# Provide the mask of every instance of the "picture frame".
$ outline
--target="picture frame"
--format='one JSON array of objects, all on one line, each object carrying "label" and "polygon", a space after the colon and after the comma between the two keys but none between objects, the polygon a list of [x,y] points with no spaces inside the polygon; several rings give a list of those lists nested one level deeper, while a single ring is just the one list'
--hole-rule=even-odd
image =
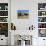
[{"label": "picture frame", "polygon": [[29,17],[29,10],[17,10],[17,18],[20,19],[28,19]]}]

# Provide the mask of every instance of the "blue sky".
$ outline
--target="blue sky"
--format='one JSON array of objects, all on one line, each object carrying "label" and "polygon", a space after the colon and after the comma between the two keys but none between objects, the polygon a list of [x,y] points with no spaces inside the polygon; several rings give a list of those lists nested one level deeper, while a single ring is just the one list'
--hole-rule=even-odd
[{"label": "blue sky", "polygon": [[29,13],[29,10],[17,10],[17,12],[28,13]]}]

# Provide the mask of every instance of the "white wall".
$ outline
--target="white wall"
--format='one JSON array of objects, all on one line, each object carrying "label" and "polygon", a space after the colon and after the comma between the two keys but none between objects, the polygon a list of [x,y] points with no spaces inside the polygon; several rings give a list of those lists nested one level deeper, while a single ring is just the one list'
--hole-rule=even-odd
[{"label": "white wall", "polygon": [[[30,26],[33,24],[35,27],[35,29],[33,35],[38,36],[37,33],[38,35],[37,31],[38,33],[37,28],[37,9],[38,7],[37,0],[32,1],[34,0],[18,0],[20,1],[16,0],[11,0],[11,21],[12,19],[11,23],[12,22],[16,25],[17,31],[16,29],[17,32],[15,34],[20,32],[20,30],[23,30],[23,32],[26,31],[26,33],[24,34],[26,34],[29,27]],[[21,10],[22,9],[26,9],[30,11],[31,10],[33,11],[28,13],[31,13],[29,15],[29,19],[17,19],[17,10]],[[22,34],[22,31],[21,32]],[[29,34],[30,34],[30,33],[29,32]],[[34,41],[34,40],[33,39],[33,41]],[[36,44],[37,44],[37,43],[36,42]]]},{"label": "white wall", "polygon": [[8,0],[0,0],[0,3],[8,3]]},{"label": "white wall", "polygon": [[[35,12],[36,12],[37,7],[36,7],[38,5],[36,4],[37,2],[36,3],[32,1],[30,1],[30,0],[28,1],[28,0],[23,0],[23,1],[22,0],[19,0],[19,1],[18,0],[13,0],[11,1],[11,15],[13,16],[11,18],[12,21],[11,22],[14,22],[15,25],[16,25],[17,30],[28,30],[29,26],[31,26],[33,24],[34,21],[36,16],[36,20],[37,20],[37,16],[34,15],[34,10],[35,10]],[[17,10],[21,10],[21,9],[23,10],[23,9],[29,10],[29,19],[17,19]],[[36,15],[37,13],[35,13]],[[27,2],[25,3],[25,2]],[[33,5],[34,4],[34,5]],[[35,8],[36,8],[36,9]]]},{"label": "white wall", "polygon": [[[23,32],[26,30],[30,31],[28,29],[29,26],[33,24],[35,26],[35,30],[32,32],[34,32],[33,35],[34,36],[33,41],[33,46],[42,46],[37,43],[41,43],[40,44],[42,43],[43,45],[43,41],[41,39],[43,38],[38,38],[38,28],[37,30],[38,24],[38,17],[37,19],[38,15],[38,3],[46,3],[46,0],[11,0],[11,22],[15,24],[13,25],[16,25],[17,31],[16,29],[17,33],[21,32],[18,30],[23,30]],[[17,19],[17,10],[21,10],[22,9],[26,9],[30,11],[31,10],[33,11],[28,13],[31,13],[29,15],[29,19]],[[37,40],[36,41],[36,39],[37,39]]]}]

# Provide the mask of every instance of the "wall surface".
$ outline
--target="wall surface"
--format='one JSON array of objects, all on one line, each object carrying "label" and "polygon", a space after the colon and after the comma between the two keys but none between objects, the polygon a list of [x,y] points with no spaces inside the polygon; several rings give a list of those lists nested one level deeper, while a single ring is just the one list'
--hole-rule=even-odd
[{"label": "wall surface", "polygon": [[8,0],[0,0],[0,3],[8,3]]},{"label": "wall surface", "polygon": [[[39,38],[38,35],[38,3],[46,3],[46,0],[11,0],[11,22],[15,24],[13,25],[16,25],[16,29],[18,29],[15,31],[15,35],[17,31],[17,33],[21,32],[19,30],[23,30],[24,33],[24,31],[28,30],[29,31],[28,29],[30,25],[31,26],[33,24],[35,28],[33,31],[33,40],[32,38],[33,42],[33,44],[32,42],[33,46],[44,46],[43,38]],[[29,10],[29,19],[17,19],[17,10]],[[31,11],[31,12],[30,13],[30,11]],[[26,33],[27,32],[25,32],[25,33]]]},{"label": "wall surface", "polygon": [[[36,10],[37,10],[37,7],[36,7],[37,6],[37,2],[34,1],[30,1],[30,0],[29,1],[28,0],[26,1],[26,0],[19,0],[18,2],[17,0],[14,0],[14,2],[13,1],[11,1],[11,9],[12,11],[11,11],[11,15],[12,15],[11,19],[12,21],[11,22],[14,22],[15,25],[16,25],[17,30],[28,30],[30,25],[31,26],[32,24],[36,26],[36,24],[33,24],[34,23],[36,22],[37,23],[37,16],[36,15],[38,14],[36,13],[37,11]],[[29,10],[29,19],[17,19],[17,10]],[[13,20],[15,20],[13,21]],[[15,2],[15,3],[14,3]],[[33,4],[34,4],[34,5]],[[35,10],[35,11],[34,10]],[[14,12],[13,12],[14,11]],[[34,12],[35,12],[35,13]],[[35,14],[36,14],[36,15]],[[36,18],[36,19],[35,18]],[[36,21],[35,20],[36,20]],[[35,22],[34,22],[35,21]]]}]

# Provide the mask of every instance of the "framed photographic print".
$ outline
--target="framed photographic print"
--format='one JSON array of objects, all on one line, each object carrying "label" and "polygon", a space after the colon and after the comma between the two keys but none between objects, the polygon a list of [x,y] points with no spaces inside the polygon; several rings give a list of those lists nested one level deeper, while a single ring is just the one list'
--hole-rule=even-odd
[{"label": "framed photographic print", "polygon": [[46,8],[46,3],[39,3],[38,6],[38,10],[45,10]]},{"label": "framed photographic print", "polygon": [[17,10],[17,18],[20,19],[28,19],[29,17],[29,10]]},{"label": "framed photographic print", "polygon": [[8,22],[8,17],[0,17],[0,22]]},{"label": "framed photographic print", "polygon": [[5,35],[5,37],[8,37],[8,23],[0,23],[0,35]]},{"label": "framed photographic print", "polygon": [[38,22],[46,22],[46,17],[38,17]]},{"label": "framed photographic print", "polygon": [[39,37],[46,37],[46,29],[39,29]]},{"label": "framed photographic print", "polygon": [[46,23],[38,23],[38,28],[46,28]]}]

